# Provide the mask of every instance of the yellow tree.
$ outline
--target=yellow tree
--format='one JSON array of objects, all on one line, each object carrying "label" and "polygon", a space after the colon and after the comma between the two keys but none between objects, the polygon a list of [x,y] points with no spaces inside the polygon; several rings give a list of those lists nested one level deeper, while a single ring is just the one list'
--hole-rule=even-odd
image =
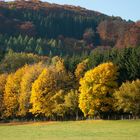
[{"label": "yellow tree", "polygon": [[41,73],[42,71],[45,66],[45,65],[41,63],[39,63],[29,66],[28,67],[26,70],[26,71],[23,75],[21,81],[21,91],[19,97],[19,115],[22,116],[26,116],[29,112],[30,106],[31,108],[30,101],[31,91],[33,82],[36,80]]},{"label": "yellow tree", "polygon": [[78,64],[75,70],[75,75],[78,81],[79,81],[79,79],[83,77],[88,68],[88,64],[89,60],[87,59]]},{"label": "yellow tree", "polygon": [[[38,115],[43,115],[49,117],[51,117],[55,115],[55,114],[59,115],[60,114],[62,117],[62,113],[60,107],[64,107],[62,105],[63,99],[62,101],[62,97],[65,97],[61,94],[65,94],[65,90],[66,91],[71,87],[69,83],[70,83],[70,77],[68,73],[67,73],[63,64],[64,63],[59,61],[54,65],[44,69],[37,79],[33,84],[32,89],[30,101],[32,105],[32,109],[30,110],[33,114]],[[58,112],[59,110],[59,113]]]},{"label": "yellow tree", "polygon": [[37,80],[33,83],[31,95],[30,101],[32,105],[32,109],[30,111],[34,114],[38,115],[42,114],[40,115],[51,116],[52,114],[52,101],[50,99],[57,87],[56,81],[54,73],[54,69],[50,68],[45,68],[41,74],[39,76]]},{"label": "yellow tree", "polygon": [[0,77],[0,116],[1,118],[4,110],[3,100],[4,94],[5,86],[7,79],[7,74],[1,74]]},{"label": "yellow tree", "polygon": [[78,113],[80,109],[79,109],[78,105],[79,105],[78,101],[79,97],[79,92],[76,90],[72,90],[74,89],[70,90],[71,91],[67,93],[69,94],[65,95],[65,106],[69,113],[73,115],[75,115],[77,121],[78,119]]},{"label": "yellow tree", "polygon": [[58,116],[62,118],[63,118],[66,112],[64,102],[64,98],[65,94],[66,94],[64,90],[61,89],[55,92],[55,93],[50,99],[52,102],[52,109],[53,117],[57,117]]},{"label": "yellow tree", "polygon": [[97,113],[99,114],[103,112],[107,112],[107,111],[111,110],[113,101],[112,95],[117,86],[117,82],[116,81],[118,73],[117,72],[117,68],[113,63],[109,62],[107,63],[105,63],[101,64],[93,69],[86,72],[84,77],[80,80],[80,85],[81,85],[79,89],[80,90],[79,105],[80,109],[81,109],[85,116],[92,116],[96,114]]},{"label": "yellow tree", "polygon": [[80,78],[82,78],[87,70],[88,70],[88,64],[89,60],[87,59],[85,59],[85,60],[78,64],[76,68],[74,73],[76,78],[75,79],[75,87],[78,91],[79,87],[79,82]]},{"label": "yellow tree", "polygon": [[7,79],[7,81],[5,87],[4,99],[5,111],[5,117],[14,117],[18,116],[19,102],[20,88],[20,84],[22,77],[25,72],[26,68],[26,66],[24,67],[19,69],[14,73],[10,74]]},{"label": "yellow tree", "polygon": [[136,81],[129,82],[129,81],[125,83],[124,83],[120,86],[118,90],[115,91],[114,96],[116,100],[115,104],[114,105],[115,109],[119,110],[123,110],[123,111],[128,113],[132,113],[133,116],[136,117],[139,115],[140,111],[140,80],[136,80]]}]

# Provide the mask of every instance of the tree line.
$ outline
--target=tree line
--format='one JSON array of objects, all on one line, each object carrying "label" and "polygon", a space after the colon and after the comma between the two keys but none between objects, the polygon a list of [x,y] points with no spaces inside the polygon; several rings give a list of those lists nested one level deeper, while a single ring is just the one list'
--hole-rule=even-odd
[{"label": "tree line", "polygon": [[53,38],[49,39],[45,38],[47,39],[33,37],[20,35],[16,36],[12,36],[8,37],[9,36],[0,34],[0,53],[1,57],[5,55],[3,54],[6,53],[10,50],[14,51],[15,52],[19,52],[32,53],[43,56],[47,55],[48,56],[53,56],[57,55],[62,56],[71,55],[80,53],[81,55],[83,52],[90,53],[88,52],[94,48],[88,48],[86,39],[81,41],[73,39],[67,38],[62,37],[64,36],[59,36],[58,38],[54,39]]},{"label": "tree line", "polygon": [[61,120],[82,117],[92,117],[96,116],[105,118],[109,114],[129,114],[133,116],[139,116],[140,111],[139,98],[140,60],[139,62],[140,51],[140,22],[126,21],[118,17],[110,17],[97,12],[84,9],[85,8],[70,6],[62,6],[33,0],[33,1],[0,2],[0,119],[25,119],[44,118],[54,120]]},{"label": "tree line", "polygon": [[[140,80],[138,80],[140,75],[139,72],[139,47],[134,48],[126,48],[121,50],[113,49],[104,49],[98,48],[91,52],[90,55],[84,54],[79,56],[65,57],[62,58],[57,56],[53,57],[44,57],[31,54],[8,52],[2,60],[0,66],[0,72],[1,70],[0,79],[0,112],[1,119],[16,119],[14,118],[23,119],[44,118],[48,120],[68,120],[72,118],[78,119],[80,117],[92,117],[96,116],[105,118],[109,114],[129,114],[135,117],[138,117],[140,112]],[[11,59],[15,63],[9,63]]]}]

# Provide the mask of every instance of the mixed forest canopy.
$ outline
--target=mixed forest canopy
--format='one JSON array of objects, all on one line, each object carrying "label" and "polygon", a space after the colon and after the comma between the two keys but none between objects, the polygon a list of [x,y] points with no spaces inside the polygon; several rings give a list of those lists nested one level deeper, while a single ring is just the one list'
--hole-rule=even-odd
[{"label": "mixed forest canopy", "polygon": [[99,12],[88,10],[84,8],[66,5],[51,4],[47,2],[43,2],[36,0],[18,0],[10,2],[0,2],[0,119],[22,119],[45,118],[49,120],[67,120],[75,118],[90,117],[96,116],[102,118],[107,118],[108,115],[116,115],[127,114],[136,117],[140,116],[140,60],[140,22],[126,21],[119,17],[108,16]]},{"label": "mixed forest canopy", "polygon": [[30,0],[26,1],[22,0],[18,0],[13,2],[0,2],[0,49],[3,51],[7,51],[9,48],[16,52],[28,52],[35,53],[43,55],[48,55],[52,52],[52,55],[63,55],[76,53],[89,52],[95,48],[101,46],[105,48],[108,47],[124,48],[125,47],[134,47],[140,45],[140,22],[126,21],[118,17],[111,17],[98,12],[85,9],[81,7],[77,7],[73,6],[52,4],[45,2]]}]

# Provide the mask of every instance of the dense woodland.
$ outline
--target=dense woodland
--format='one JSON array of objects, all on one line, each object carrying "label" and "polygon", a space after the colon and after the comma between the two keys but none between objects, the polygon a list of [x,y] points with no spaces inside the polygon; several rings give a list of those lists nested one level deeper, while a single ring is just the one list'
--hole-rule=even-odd
[{"label": "dense woodland", "polygon": [[140,116],[140,42],[140,22],[126,21],[118,17],[111,17],[98,12],[92,11],[79,7],[65,5],[61,6],[56,4],[52,4],[35,0],[26,1],[5,2],[0,2],[0,120],[9,120],[13,119],[28,120],[36,119],[55,120],[65,120],[97,117],[105,119],[109,116],[127,114],[132,116],[135,118]]}]

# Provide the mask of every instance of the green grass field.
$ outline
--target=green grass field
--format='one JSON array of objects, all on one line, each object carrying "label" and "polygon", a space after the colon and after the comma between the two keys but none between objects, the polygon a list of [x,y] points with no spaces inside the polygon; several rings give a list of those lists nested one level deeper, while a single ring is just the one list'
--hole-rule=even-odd
[{"label": "green grass field", "polygon": [[104,121],[100,120],[98,121],[83,121],[71,122],[73,121],[67,122],[49,122],[22,124],[1,124],[0,127],[0,140],[140,140],[140,120],[135,121],[137,120],[126,121],[128,120],[120,121]]}]

